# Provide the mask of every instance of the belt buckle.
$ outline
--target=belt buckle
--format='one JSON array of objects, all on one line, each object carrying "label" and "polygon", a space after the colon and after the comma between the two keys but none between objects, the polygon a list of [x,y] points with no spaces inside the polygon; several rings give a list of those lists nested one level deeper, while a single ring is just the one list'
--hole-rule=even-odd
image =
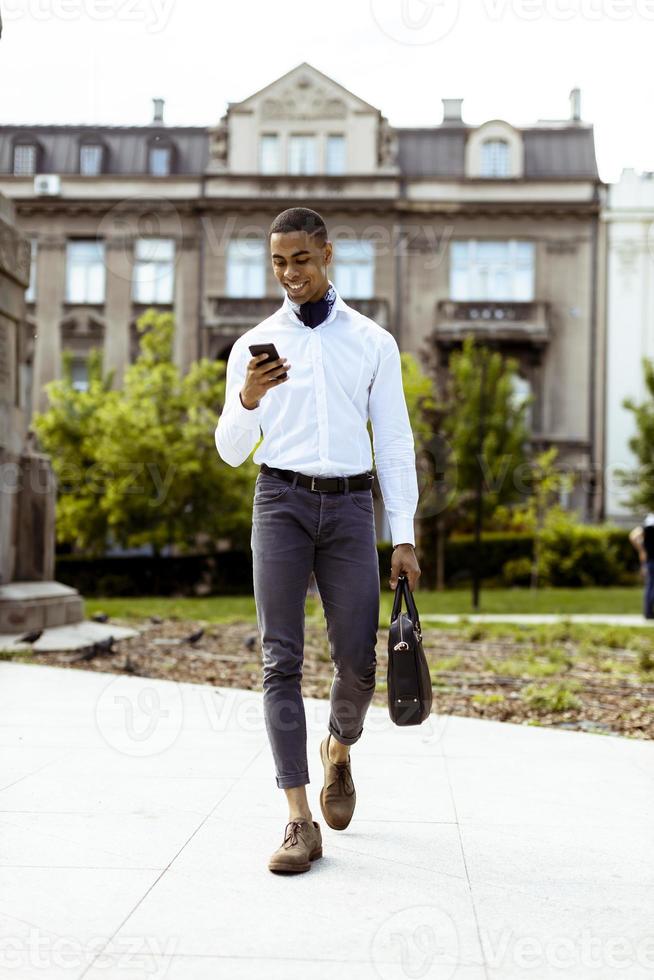
[{"label": "belt buckle", "polygon": [[314,476],[312,476],[311,481],[310,490],[316,492],[321,492],[319,491],[315,491],[315,489],[314,485],[316,477]]}]

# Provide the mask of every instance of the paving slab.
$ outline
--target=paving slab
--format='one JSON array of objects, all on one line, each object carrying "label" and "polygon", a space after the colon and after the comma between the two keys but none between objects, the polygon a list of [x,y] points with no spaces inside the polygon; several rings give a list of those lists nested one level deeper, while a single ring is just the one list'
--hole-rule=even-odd
[{"label": "paving slab", "polygon": [[305,875],[279,876],[267,871],[267,860],[282,838],[287,815],[284,793],[276,787],[260,692],[6,661],[0,664],[0,976],[51,980],[257,978],[367,980],[537,978],[649,980],[654,972],[654,742],[435,714],[421,727],[394,727],[385,708],[371,707],[363,739],[351,750],[358,808],[346,832],[333,831],[324,823],[318,801],[322,772],[318,752],[329,714],[328,701],[306,698],[311,808],[323,832],[324,854]]}]

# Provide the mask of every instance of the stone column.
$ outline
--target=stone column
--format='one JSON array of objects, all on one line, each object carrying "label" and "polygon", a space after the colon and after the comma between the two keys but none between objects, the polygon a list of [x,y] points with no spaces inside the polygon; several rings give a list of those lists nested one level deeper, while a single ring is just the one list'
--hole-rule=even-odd
[{"label": "stone column", "polygon": [[175,319],[175,331],[173,345],[173,359],[184,374],[192,363],[200,356],[198,345],[198,285],[200,256],[199,241],[196,237],[186,237],[176,240],[174,313]]},{"label": "stone column", "polygon": [[47,409],[48,401],[43,385],[61,376],[61,322],[65,298],[66,250],[65,237],[46,237],[39,239],[38,251],[35,318],[38,325],[35,345],[32,394],[32,410],[41,412]]},{"label": "stone column", "polygon": [[115,370],[113,385],[114,389],[122,387],[124,371],[130,360],[130,323],[132,311],[132,285],[134,262],[134,244],[131,236],[118,236],[106,239],[106,274],[105,329],[103,363],[103,371]]}]

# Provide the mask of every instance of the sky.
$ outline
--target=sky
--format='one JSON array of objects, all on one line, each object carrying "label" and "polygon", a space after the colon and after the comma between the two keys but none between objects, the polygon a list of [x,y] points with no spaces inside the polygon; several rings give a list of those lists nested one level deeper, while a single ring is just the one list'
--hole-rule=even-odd
[{"label": "sky", "polygon": [[229,102],[239,101],[305,60],[381,110],[394,126],[431,126],[442,121],[442,98],[463,98],[463,121],[473,125],[498,117],[518,126],[568,117],[570,89],[581,88],[582,118],[594,125],[600,177],[607,182],[618,179],[623,168],[654,172],[654,71],[654,0],[303,0],[212,0],[0,0],[4,28],[0,45],[0,123],[144,125],[151,120],[153,96],[165,99],[164,121],[172,125],[212,125],[221,118]]}]

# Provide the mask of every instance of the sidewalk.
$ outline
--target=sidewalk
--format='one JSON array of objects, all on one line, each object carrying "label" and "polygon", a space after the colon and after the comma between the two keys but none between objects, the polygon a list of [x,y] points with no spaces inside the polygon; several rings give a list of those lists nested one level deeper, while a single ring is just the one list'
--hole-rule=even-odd
[{"label": "sidewalk", "polygon": [[404,980],[408,977],[466,980],[496,978],[649,979],[654,969],[654,863],[652,859],[652,815],[654,811],[654,743],[434,714],[422,727],[403,729],[393,726],[385,709],[370,708],[364,738],[351,750],[358,805],[347,831],[330,831],[317,803],[322,772],[317,749],[326,729],[328,702],[306,698],[310,775],[309,802],[323,830],[324,854],[307,873],[287,877],[270,874],[265,864],[281,841],[287,814],[283,793],[276,788],[259,693],[79,670],[3,662],[0,670],[0,978],[78,978],[122,980],[259,980]]},{"label": "sidewalk", "polygon": [[650,627],[654,625],[654,620],[648,620],[637,614],[511,614],[428,614],[420,615],[421,624],[429,622],[457,623],[462,622],[489,623],[502,623],[520,625],[532,625],[553,624],[565,622],[588,624],[633,627]]}]

